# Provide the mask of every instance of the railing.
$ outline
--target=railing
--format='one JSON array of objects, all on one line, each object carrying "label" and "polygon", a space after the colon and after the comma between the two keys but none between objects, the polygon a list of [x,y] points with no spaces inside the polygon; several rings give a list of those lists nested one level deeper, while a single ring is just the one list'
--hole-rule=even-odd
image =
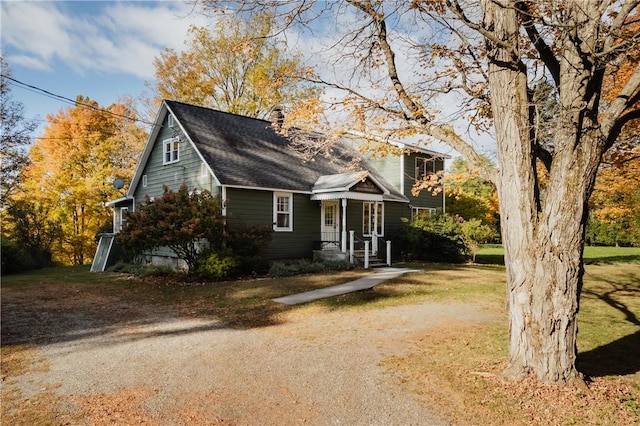
[{"label": "railing", "polygon": [[350,263],[355,263],[355,251],[364,251],[364,267],[365,269],[369,268],[370,256],[374,256],[378,254],[378,248],[382,245],[386,259],[386,263],[389,267],[391,264],[391,241],[385,240],[379,236],[373,236],[371,240],[358,238],[355,234],[355,230],[348,231],[350,236],[349,241],[349,259]]}]

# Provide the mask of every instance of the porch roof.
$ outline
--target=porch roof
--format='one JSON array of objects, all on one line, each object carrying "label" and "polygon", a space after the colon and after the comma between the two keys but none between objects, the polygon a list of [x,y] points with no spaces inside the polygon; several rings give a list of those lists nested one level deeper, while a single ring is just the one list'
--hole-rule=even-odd
[{"label": "porch roof", "polygon": [[129,196],[125,196],[120,198],[106,202],[104,206],[111,207],[118,207],[130,205],[133,201],[133,197]]},{"label": "porch roof", "polygon": [[374,201],[383,201],[385,195],[390,195],[389,190],[367,171],[359,171],[357,172],[351,172],[320,176],[316,181],[312,188],[311,200],[352,199]]}]

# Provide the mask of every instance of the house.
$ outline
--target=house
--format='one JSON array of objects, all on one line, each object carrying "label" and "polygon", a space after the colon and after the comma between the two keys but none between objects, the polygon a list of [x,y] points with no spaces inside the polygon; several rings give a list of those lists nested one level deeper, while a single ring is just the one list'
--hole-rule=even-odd
[{"label": "house", "polygon": [[[333,145],[330,157],[319,155],[305,162],[291,145],[291,139],[281,134],[277,128],[282,122],[281,115],[270,122],[173,101],[164,100],[125,197],[107,203],[114,209],[114,229],[116,233],[124,225],[127,211],[133,211],[148,197],[162,196],[164,184],[175,191],[184,183],[192,190],[206,190],[220,195],[224,203],[224,214],[251,224],[272,225],[274,233],[267,255],[272,259],[285,259],[311,257],[315,251],[339,253],[344,257],[350,247],[350,239],[370,242],[372,254],[385,249],[384,238],[400,226],[402,217],[408,219],[422,211],[445,210],[443,194],[434,195],[424,190],[418,197],[411,194],[411,188],[416,179],[444,168],[445,155],[396,142],[403,154],[372,160],[364,159],[357,148],[366,141],[361,134],[349,134]],[[113,234],[102,235],[92,270],[103,270],[109,260]],[[173,253],[168,250],[156,254],[156,260],[171,258]],[[323,135],[299,132],[310,139],[321,139]]]}]

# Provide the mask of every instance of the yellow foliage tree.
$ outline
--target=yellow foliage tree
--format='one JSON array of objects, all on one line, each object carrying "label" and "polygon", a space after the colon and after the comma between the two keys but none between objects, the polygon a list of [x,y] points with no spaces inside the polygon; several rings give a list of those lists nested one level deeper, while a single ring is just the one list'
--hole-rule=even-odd
[{"label": "yellow foliage tree", "polygon": [[295,104],[309,100],[317,94],[317,90],[303,83],[303,77],[310,77],[312,70],[302,65],[300,57],[290,53],[285,46],[269,35],[274,22],[272,13],[261,13],[250,21],[242,20],[234,15],[221,18],[214,32],[202,27],[191,26],[189,33],[190,38],[185,42],[186,50],[180,54],[173,49],[166,49],[155,59],[156,77],[155,90],[158,96],[157,103],[164,99],[170,99],[253,117],[264,118],[275,108]]},{"label": "yellow foliage tree", "polygon": [[[454,215],[458,215],[464,218],[465,220],[476,219],[480,220],[483,224],[490,225],[497,229],[499,218],[499,210],[496,187],[493,183],[480,177],[478,170],[469,167],[469,164],[463,158],[456,158],[453,162],[449,172],[444,175],[447,212]],[[486,158],[487,163],[491,163],[490,159]]]},{"label": "yellow foliage tree", "polygon": [[43,206],[47,206],[52,215],[61,223],[63,240],[54,247],[54,260],[64,264],[83,264],[91,260],[96,246],[94,235],[110,223],[111,211],[103,205],[107,201],[122,196],[121,192],[113,187],[114,178],[130,179],[146,137],[146,131],[135,122],[135,113],[128,103],[118,103],[103,109],[96,102],[78,95],[75,107],[69,107],[47,117],[47,125],[43,136],[36,141],[29,152],[30,164],[24,171],[24,184],[17,197],[27,198]]}]

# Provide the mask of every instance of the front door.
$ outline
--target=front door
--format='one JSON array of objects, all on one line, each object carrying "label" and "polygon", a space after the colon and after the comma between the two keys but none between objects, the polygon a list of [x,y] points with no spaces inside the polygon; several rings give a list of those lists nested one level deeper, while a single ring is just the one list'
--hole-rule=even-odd
[{"label": "front door", "polygon": [[322,211],[321,218],[322,224],[321,228],[322,250],[340,250],[339,208],[339,205],[337,200],[326,200],[322,202]]}]

